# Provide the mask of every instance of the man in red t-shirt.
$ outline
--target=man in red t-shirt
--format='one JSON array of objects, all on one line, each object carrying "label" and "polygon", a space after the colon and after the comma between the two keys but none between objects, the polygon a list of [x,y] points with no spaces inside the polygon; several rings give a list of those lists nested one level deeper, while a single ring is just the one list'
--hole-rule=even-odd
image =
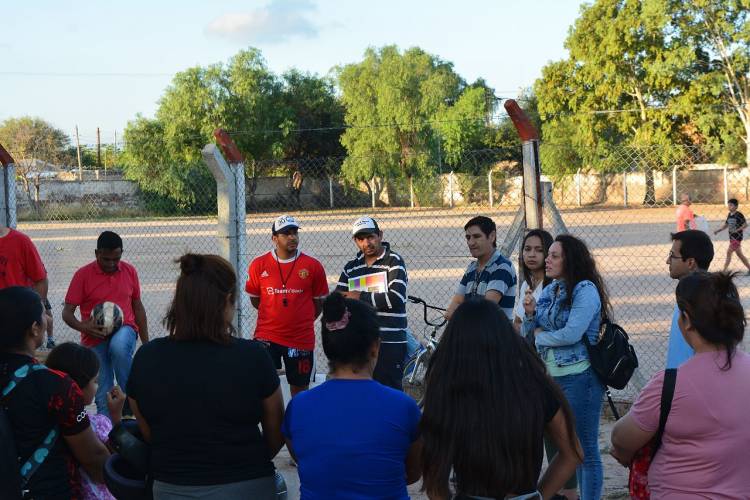
[{"label": "man in red t-shirt", "polygon": [[36,247],[28,236],[14,229],[4,226],[0,226],[0,289],[15,286],[30,287],[38,293],[44,302],[47,319],[47,347],[54,347],[51,306],[48,300],[48,282],[47,273]]},{"label": "man in red t-shirt", "polygon": [[[99,235],[95,252],[96,260],[80,268],[74,275],[67,292],[62,317],[66,324],[81,333],[81,344],[91,348],[98,355],[100,362],[99,383],[95,399],[98,413],[108,414],[106,394],[114,387],[115,376],[119,387],[126,387],[132,363],[132,358],[138,335],[144,344],[148,342],[148,329],[145,309],[141,301],[140,285],[136,269],[131,265],[121,260],[123,245],[121,237],[114,232],[106,231]],[[103,328],[97,325],[90,315],[95,306],[104,302],[115,302],[123,311],[123,324],[119,329],[107,336]],[[80,307],[81,320],[76,318],[75,311]]]},{"label": "man in red t-shirt", "polygon": [[275,249],[254,259],[249,267],[246,291],[250,296],[252,305],[258,310],[255,338],[265,343],[277,369],[281,369],[282,357],[292,396],[308,388],[311,375],[315,343],[314,322],[322,310],[322,301],[328,293],[328,286],[325,272],[320,262],[298,250],[299,239],[298,235],[299,225],[293,217],[286,215],[277,218],[272,227],[272,239]]}]

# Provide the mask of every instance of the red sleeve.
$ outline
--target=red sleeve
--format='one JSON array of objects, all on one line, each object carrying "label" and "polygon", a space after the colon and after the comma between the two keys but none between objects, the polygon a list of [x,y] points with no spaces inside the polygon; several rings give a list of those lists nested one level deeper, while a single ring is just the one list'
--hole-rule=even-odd
[{"label": "red sleeve", "polygon": [[36,247],[29,237],[24,234],[23,254],[24,258],[23,265],[26,276],[34,283],[42,280],[47,277],[47,273]]},{"label": "red sleeve", "polygon": [[74,275],[69,285],[65,298],[65,302],[72,305],[79,306],[83,303],[84,297],[83,298],[84,280],[82,271],[80,268]]},{"label": "red sleeve", "polygon": [[321,263],[316,261],[313,286],[313,297],[317,299],[323,298],[329,294],[329,291],[327,279],[325,271]]},{"label": "red sleeve", "polygon": [[661,395],[664,378],[664,371],[658,371],[646,385],[638,396],[636,401],[631,408],[629,413],[639,428],[645,432],[656,432],[658,428],[661,404]]},{"label": "red sleeve", "polygon": [[246,283],[245,288],[246,292],[251,296],[256,297],[260,297],[260,289],[259,280],[257,275],[258,259],[254,259],[251,263],[248,270],[248,279]]},{"label": "red sleeve", "polygon": [[90,426],[90,421],[85,408],[82,391],[75,382],[66,375],[59,372],[52,371],[52,376],[58,377],[59,382],[54,394],[49,399],[48,407],[50,412],[59,426],[62,435],[70,436],[80,433]]},{"label": "red sleeve", "polygon": [[138,274],[136,268],[131,266],[133,279],[133,289],[132,300],[140,300],[141,296],[141,292]]}]

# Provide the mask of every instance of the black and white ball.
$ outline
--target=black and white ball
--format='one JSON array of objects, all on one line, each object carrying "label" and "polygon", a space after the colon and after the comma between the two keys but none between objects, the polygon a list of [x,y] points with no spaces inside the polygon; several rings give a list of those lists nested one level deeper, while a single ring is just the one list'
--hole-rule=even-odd
[{"label": "black and white ball", "polygon": [[92,311],[91,315],[97,325],[103,327],[105,335],[110,335],[121,327],[123,322],[123,312],[119,305],[112,302],[106,302],[96,305]]}]

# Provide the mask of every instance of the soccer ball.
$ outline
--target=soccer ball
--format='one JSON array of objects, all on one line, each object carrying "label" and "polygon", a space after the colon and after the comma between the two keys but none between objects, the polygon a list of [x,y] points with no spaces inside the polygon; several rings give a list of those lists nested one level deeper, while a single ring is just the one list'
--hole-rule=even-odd
[{"label": "soccer ball", "polygon": [[96,305],[92,311],[91,315],[97,325],[103,327],[105,335],[110,335],[121,327],[123,322],[123,312],[119,305],[112,302],[106,302]]}]

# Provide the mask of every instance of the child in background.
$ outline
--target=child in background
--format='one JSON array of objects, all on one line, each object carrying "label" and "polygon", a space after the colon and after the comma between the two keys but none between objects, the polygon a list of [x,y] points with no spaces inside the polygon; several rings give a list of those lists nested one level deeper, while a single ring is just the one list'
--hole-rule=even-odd
[{"label": "child in background", "polygon": [[[93,350],[78,344],[70,342],[66,342],[55,347],[47,357],[46,364],[48,368],[66,373],[78,384],[83,393],[84,401],[87,406],[92,404],[98,387],[99,361]],[[108,439],[108,435],[114,425],[120,422],[122,415],[122,410],[125,400],[125,394],[116,385],[107,396],[109,410],[112,420],[101,414],[89,415],[92,428],[99,439],[106,444]],[[104,484],[95,484],[82,468],[79,468],[84,500],[115,500]]]},{"label": "child in background", "polygon": [[733,198],[728,200],[727,206],[729,210],[725,223],[713,233],[716,234],[728,228],[729,236],[729,244],[723,270],[726,272],[731,261],[733,253],[736,253],[739,258],[748,270],[747,274],[750,275],[750,264],[742,252],[741,245],[743,238],[743,232],[747,227],[747,223],[744,215],[738,211],[738,200]]}]

